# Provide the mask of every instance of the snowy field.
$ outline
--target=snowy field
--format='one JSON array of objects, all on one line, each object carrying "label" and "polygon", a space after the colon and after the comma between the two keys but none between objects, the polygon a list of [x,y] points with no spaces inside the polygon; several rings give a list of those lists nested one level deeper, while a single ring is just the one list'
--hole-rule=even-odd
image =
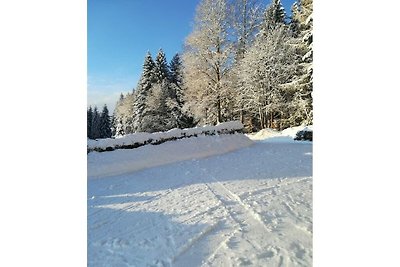
[{"label": "snowy field", "polygon": [[[88,154],[88,266],[312,266],[312,142],[294,142],[289,137],[280,134],[248,136],[256,141],[250,141],[243,135],[210,136],[184,139],[153,146],[147,146],[131,150],[119,150],[101,153],[93,152]],[[145,159],[156,163],[141,167]],[[124,161],[119,174],[116,167],[120,161]],[[196,153],[188,148],[197,144]],[[220,147],[230,148],[218,153]],[[183,159],[182,154],[191,155]],[[102,169],[94,170],[102,164]]]}]

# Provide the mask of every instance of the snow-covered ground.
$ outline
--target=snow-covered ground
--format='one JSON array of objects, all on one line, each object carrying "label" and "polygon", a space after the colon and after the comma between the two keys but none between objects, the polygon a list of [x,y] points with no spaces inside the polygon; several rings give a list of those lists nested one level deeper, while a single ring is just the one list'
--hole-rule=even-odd
[{"label": "snow-covered ground", "polygon": [[249,134],[247,135],[250,139],[265,142],[291,142],[296,143],[298,142],[293,139],[296,137],[297,132],[302,131],[312,131],[314,126],[310,125],[308,126],[300,126],[288,128],[282,131],[278,131],[273,129],[263,129],[256,133]]},{"label": "snow-covered ground", "polygon": [[[312,142],[274,141],[273,137],[258,141],[244,141],[245,136],[232,135],[231,139],[220,136],[198,137],[163,143],[157,146],[144,146],[148,149],[158,148],[160,159],[170,158],[169,162],[160,161],[155,168],[149,165],[144,169],[136,168],[128,169],[129,163],[142,166],[138,159],[152,161],[145,155],[155,157],[150,150],[138,157],[139,149],[107,152],[101,153],[93,152],[88,155],[89,178],[100,178],[88,180],[88,266],[312,266]],[[216,152],[223,146],[230,147],[229,153],[216,155],[212,152],[208,154],[194,153],[186,161],[179,157],[189,146],[180,142],[202,143],[195,148],[200,151],[213,151],[212,146]],[[122,173],[108,172],[106,167],[101,170],[94,170],[102,164],[112,169],[119,160],[124,160]],[[239,140],[241,144],[234,148],[234,143]]]}]

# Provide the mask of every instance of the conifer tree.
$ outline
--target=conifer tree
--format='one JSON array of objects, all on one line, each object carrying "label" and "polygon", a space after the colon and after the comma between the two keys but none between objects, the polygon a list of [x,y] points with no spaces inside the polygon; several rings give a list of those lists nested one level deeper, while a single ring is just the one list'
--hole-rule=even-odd
[{"label": "conifer tree", "polygon": [[313,68],[312,64],[313,58],[313,0],[300,0],[292,6],[292,13],[291,28],[297,38],[296,49],[300,57],[298,78],[293,82],[293,86],[295,89],[292,105],[294,110],[290,119],[291,123],[295,125],[302,123],[307,124],[312,124],[313,118],[312,93],[313,87]]},{"label": "conifer tree", "polygon": [[100,124],[99,128],[100,134],[99,132],[100,138],[110,138],[112,134],[111,133],[111,122],[107,105],[104,105],[103,109],[100,116]]},{"label": "conifer tree", "polygon": [[286,14],[286,13],[283,6],[282,5],[280,0],[272,0],[272,2],[268,7],[265,12],[264,19],[264,21],[262,25],[262,29],[264,34],[267,34],[276,27],[278,27],[282,24],[285,24]]},{"label": "conifer tree", "polygon": [[155,64],[151,56],[150,52],[148,52],[145,58],[143,65],[143,71],[141,77],[137,86],[134,94],[133,115],[133,131],[143,131],[141,128],[143,117],[144,112],[143,112],[146,107],[146,99],[150,91],[152,86],[155,82],[157,80],[154,73],[155,69]]},{"label": "conifer tree", "polygon": [[168,83],[165,79],[162,83],[155,83],[151,89],[151,91],[147,97],[146,101],[146,105],[143,111],[143,119],[140,126],[141,131],[146,132],[152,132],[165,131],[177,127],[176,122],[172,117],[171,113],[167,104],[168,94],[167,96],[168,88]]},{"label": "conifer tree", "polygon": [[92,127],[92,139],[96,139],[101,138],[100,127],[100,114],[99,114],[97,106],[95,106],[93,110],[93,114]]},{"label": "conifer tree", "polygon": [[169,77],[169,71],[165,54],[162,49],[160,49],[156,57],[154,68],[154,74],[156,81],[156,82],[161,83]]},{"label": "conifer tree", "polygon": [[91,139],[92,139],[93,134],[92,133],[92,127],[93,115],[93,111],[91,106],[90,105],[87,111],[87,137]]},{"label": "conifer tree", "polygon": [[176,53],[172,59],[169,65],[169,75],[170,73],[169,79],[171,83],[175,84],[180,87],[182,87],[183,79],[183,70],[182,61],[180,57],[179,53]]},{"label": "conifer tree", "polygon": [[169,77],[171,92],[168,100],[167,98],[167,105],[171,113],[172,118],[176,121],[177,127],[182,128],[187,128],[194,127],[194,121],[193,117],[185,107],[184,93],[185,89],[183,73],[183,68],[182,61],[179,54],[177,52],[172,59],[169,65]]},{"label": "conifer tree", "polygon": [[183,67],[181,59],[179,53],[175,54],[171,61],[169,65],[169,80],[172,86],[173,90],[173,97],[175,97],[177,101],[179,106],[182,108],[182,107],[184,103],[184,96],[183,71]]}]

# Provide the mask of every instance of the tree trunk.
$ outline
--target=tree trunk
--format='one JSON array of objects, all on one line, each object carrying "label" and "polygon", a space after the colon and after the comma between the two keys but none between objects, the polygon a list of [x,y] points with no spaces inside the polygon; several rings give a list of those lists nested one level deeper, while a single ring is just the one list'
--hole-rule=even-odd
[{"label": "tree trunk", "polygon": [[263,116],[263,111],[262,113],[260,106],[259,109],[259,115],[260,125],[261,129],[264,129]]},{"label": "tree trunk", "polygon": [[218,114],[217,123],[221,123],[222,122],[221,109],[221,103],[220,98],[218,95],[217,106],[217,110]]},{"label": "tree trunk", "polygon": [[273,128],[273,112],[271,112],[270,115],[270,128]]}]

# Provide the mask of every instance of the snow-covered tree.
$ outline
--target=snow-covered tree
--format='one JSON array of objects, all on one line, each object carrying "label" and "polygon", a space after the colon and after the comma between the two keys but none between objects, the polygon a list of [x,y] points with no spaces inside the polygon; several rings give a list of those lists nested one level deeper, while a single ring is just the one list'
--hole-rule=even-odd
[{"label": "snow-covered tree", "polygon": [[272,0],[271,4],[270,4],[266,10],[264,17],[264,21],[262,25],[262,29],[264,33],[264,34],[268,34],[268,32],[273,31],[275,27],[279,27],[281,24],[285,24],[286,14],[286,13],[282,4],[280,0]]},{"label": "snow-covered tree", "polygon": [[170,94],[167,100],[167,105],[170,112],[172,116],[177,123],[177,127],[182,128],[187,128],[194,127],[194,121],[193,117],[186,108],[185,103],[184,95],[186,87],[185,88],[183,73],[183,65],[179,54],[175,54],[171,61],[169,65],[169,70]]},{"label": "snow-covered tree", "polygon": [[312,124],[313,116],[312,96],[313,84],[313,69],[312,65],[313,59],[313,0],[300,0],[292,6],[292,15],[291,28],[297,38],[296,48],[301,58],[299,66],[300,68],[300,72],[296,80],[292,82],[292,87],[296,88],[292,103],[294,107],[294,111],[290,119],[291,124],[298,124],[302,123],[307,124]]},{"label": "snow-covered tree", "polygon": [[161,83],[156,83],[152,86],[151,91],[147,97],[146,101],[146,105],[143,111],[143,118],[140,126],[140,130],[144,132],[153,132],[164,131],[177,127],[176,122],[172,118],[167,105],[168,91],[168,82],[165,81]]},{"label": "snow-covered tree", "polygon": [[153,84],[155,83],[156,79],[154,72],[155,70],[155,64],[151,56],[150,52],[148,52],[145,58],[143,65],[143,71],[141,77],[137,86],[134,94],[133,113],[133,131],[142,131],[141,127],[143,118],[144,112],[143,112],[146,107],[146,99],[148,95]]},{"label": "snow-covered tree", "polygon": [[243,58],[244,54],[254,41],[255,37],[259,30],[260,25],[262,20],[263,10],[261,5],[260,0],[233,0],[230,4],[230,18],[234,48],[235,60],[239,60]]},{"label": "snow-covered tree", "polygon": [[229,78],[231,81],[231,85],[233,88],[233,97],[229,104],[231,105],[230,109],[233,110],[232,115],[233,119],[240,119],[242,123],[244,122],[245,112],[242,104],[238,101],[238,96],[242,87],[241,82],[238,78],[239,76],[239,70],[240,62],[253,43],[256,35],[259,31],[259,29],[263,16],[263,9],[259,0],[232,0],[230,3],[230,11],[229,15],[231,24],[231,37],[233,41],[233,52],[234,58],[232,66],[229,72]]},{"label": "snow-covered tree", "polygon": [[111,121],[108,110],[107,105],[104,105],[104,106],[100,115],[100,124],[99,128],[100,132],[100,138],[110,138],[112,134],[111,133]]},{"label": "snow-covered tree", "polygon": [[171,61],[169,65],[169,80],[172,85],[173,85],[174,89],[174,93],[176,96],[177,101],[179,105],[183,105],[184,102],[183,95],[184,86],[183,81],[183,68],[182,61],[179,54],[175,54]]},{"label": "snow-covered tree", "polygon": [[156,82],[160,83],[164,82],[164,80],[168,79],[169,75],[169,71],[167,63],[166,56],[162,49],[161,48],[158,52],[158,53],[155,60],[154,71],[153,71],[156,81]]},{"label": "snow-covered tree", "polygon": [[131,93],[127,93],[126,96],[121,95],[115,107],[113,116],[114,118],[114,135],[117,136],[121,136],[127,134],[133,133],[134,132],[133,125],[134,103],[134,95]]},{"label": "snow-covered tree", "polygon": [[[261,128],[272,127],[281,127],[282,125],[275,125],[277,119],[284,119],[287,115],[287,108],[291,95],[290,91],[285,88],[284,85],[291,82],[295,77],[298,66],[298,56],[295,49],[292,44],[294,41],[288,26],[284,24],[283,16],[284,12],[279,12],[281,6],[280,1],[275,1],[267,8],[261,31],[252,47],[247,52],[239,67],[239,78],[242,87],[240,91],[239,100],[246,111],[258,116],[259,123]],[[280,18],[272,21],[271,18]]]},{"label": "snow-covered tree", "polygon": [[211,123],[217,123],[223,121],[224,100],[229,99],[229,82],[227,75],[231,59],[231,44],[228,37],[229,32],[228,9],[226,0],[202,0],[198,6],[196,12],[194,28],[192,32],[187,38],[185,44],[185,50],[183,56],[185,71],[186,97],[189,108],[202,124]]}]

